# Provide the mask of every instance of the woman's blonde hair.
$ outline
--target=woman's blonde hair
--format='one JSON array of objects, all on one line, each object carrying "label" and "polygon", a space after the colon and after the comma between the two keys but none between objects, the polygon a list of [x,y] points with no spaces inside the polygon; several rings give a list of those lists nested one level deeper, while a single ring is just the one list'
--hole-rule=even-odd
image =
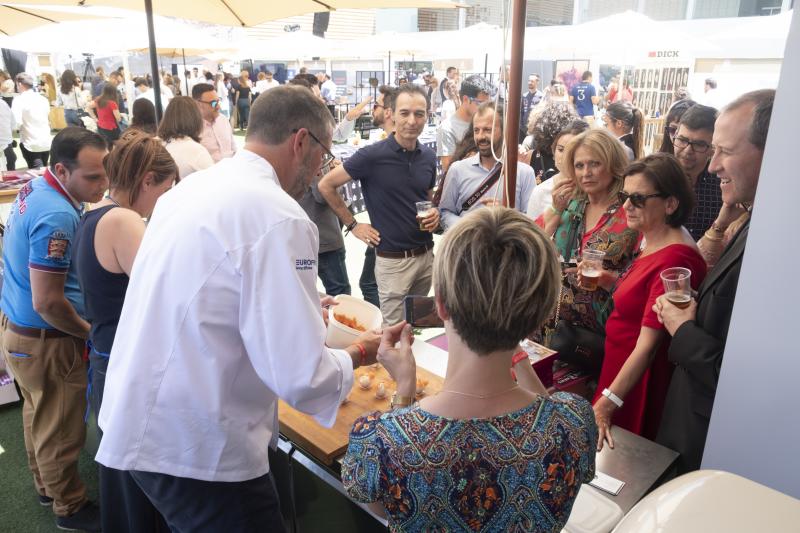
[{"label": "woman's blonde hair", "polygon": [[603,164],[604,169],[609,171],[613,178],[612,185],[608,195],[611,196],[622,190],[624,183],[623,174],[629,162],[620,142],[604,129],[592,128],[573,138],[568,144],[564,153],[563,168],[559,171],[576,185],[574,197],[580,200],[586,199],[587,195],[581,188],[575,173],[574,164],[575,153],[579,148],[584,147]]},{"label": "woman's blonde hair", "polygon": [[179,169],[160,139],[138,129],[129,129],[116,142],[113,150],[105,157],[104,166],[109,179],[109,189],[127,192],[130,205],[134,203],[138,197],[142,183],[147,173],[153,172],[156,184],[162,183],[168,179],[177,179]]},{"label": "woman's blonde hair", "polygon": [[557,253],[550,239],[524,215],[515,210],[500,207],[478,209],[470,213],[445,233],[435,259],[433,274],[435,293],[448,313],[456,331],[470,349],[481,356],[500,350],[511,350],[531,332],[538,329],[545,320],[553,314],[560,285],[560,266],[557,259]]}]

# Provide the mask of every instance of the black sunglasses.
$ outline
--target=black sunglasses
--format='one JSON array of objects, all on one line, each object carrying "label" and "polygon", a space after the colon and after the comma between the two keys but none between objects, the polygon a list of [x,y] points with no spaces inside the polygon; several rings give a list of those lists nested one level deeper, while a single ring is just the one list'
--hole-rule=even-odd
[{"label": "black sunglasses", "polygon": [[[325,153],[324,154],[321,166],[324,167],[329,165],[337,158],[311,131],[307,129],[309,136],[318,144],[322,147]],[[293,129],[291,133],[298,133],[300,129]]]},{"label": "black sunglasses", "polygon": [[643,195],[639,193],[628,194],[624,191],[617,192],[618,198],[620,204],[624,204],[626,200],[630,200],[631,204],[636,208],[642,208],[645,206],[647,199],[656,197],[665,198],[668,196],[663,193],[655,193],[647,195]]}]

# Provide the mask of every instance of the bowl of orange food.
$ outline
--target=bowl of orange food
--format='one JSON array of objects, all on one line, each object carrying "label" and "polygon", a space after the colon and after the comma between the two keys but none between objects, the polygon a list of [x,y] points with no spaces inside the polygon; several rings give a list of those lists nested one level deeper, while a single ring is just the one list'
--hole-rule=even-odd
[{"label": "bowl of orange food", "polygon": [[380,309],[365,301],[345,294],[334,297],[338,304],[332,305],[329,309],[326,345],[331,348],[341,349],[349,346],[363,333],[368,330],[380,329],[383,319]]}]

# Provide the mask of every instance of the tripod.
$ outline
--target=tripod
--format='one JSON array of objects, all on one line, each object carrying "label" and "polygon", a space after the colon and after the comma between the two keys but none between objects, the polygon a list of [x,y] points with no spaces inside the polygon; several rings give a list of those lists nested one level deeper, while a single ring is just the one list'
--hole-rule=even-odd
[{"label": "tripod", "polygon": [[84,83],[88,81],[91,83],[95,75],[95,70],[92,63],[92,54],[85,54],[83,76],[82,74],[82,79]]}]

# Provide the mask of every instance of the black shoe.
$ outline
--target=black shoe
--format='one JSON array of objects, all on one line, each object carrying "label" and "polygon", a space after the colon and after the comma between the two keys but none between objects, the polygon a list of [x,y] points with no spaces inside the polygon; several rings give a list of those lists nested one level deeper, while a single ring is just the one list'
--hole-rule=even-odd
[{"label": "black shoe", "polygon": [[47,497],[49,496],[39,494],[38,496],[38,500],[41,506],[51,506],[53,502],[53,498]]},{"label": "black shoe", "polygon": [[67,516],[58,516],[56,519],[56,525],[60,530],[73,531],[101,532],[101,527],[100,508],[94,503],[90,501],[85,504],[76,512]]}]

